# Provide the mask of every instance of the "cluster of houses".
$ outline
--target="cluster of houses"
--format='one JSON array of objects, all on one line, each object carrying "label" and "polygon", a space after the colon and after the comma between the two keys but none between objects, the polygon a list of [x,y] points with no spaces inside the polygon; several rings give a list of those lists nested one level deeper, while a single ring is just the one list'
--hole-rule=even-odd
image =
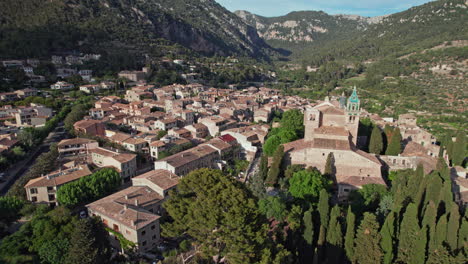
[{"label": "cluster of houses", "polygon": [[[270,128],[269,124],[276,111],[282,112],[292,109],[300,109],[304,114],[305,138],[284,145],[286,163],[315,167],[324,173],[326,160],[331,152],[334,157],[334,174],[337,198],[344,203],[351,191],[370,183],[386,185],[381,170],[415,169],[421,163],[427,172],[435,169],[439,150],[434,137],[416,125],[416,118],[412,115],[401,115],[397,121],[387,121],[367,113],[361,109],[356,88],[350,96],[333,97],[311,104],[309,100],[294,96],[283,96],[273,89],[252,87],[242,90],[210,88],[200,84],[174,85],[157,88],[152,85],[140,84],[127,91],[123,99],[115,96],[100,97],[84,119],[75,123],[74,128],[78,138],[62,140],[58,145],[62,167],[57,171],[30,181],[25,187],[30,201],[57,205],[55,193],[60,186],[90,174],[97,168],[111,167],[120,173],[125,189],[87,205],[89,214],[100,217],[105,225],[136,244],[140,252],[149,251],[160,242],[159,218],[165,214],[161,204],[167,199],[170,190],[176,188],[180,178],[199,168],[223,168],[237,159],[254,160],[264,143]],[[399,127],[402,132],[404,152],[397,156],[384,156],[369,154],[359,149],[359,121],[362,116],[369,116],[382,128],[387,124]],[[460,198],[467,196],[466,174],[458,168],[457,172],[460,192],[466,192]],[[106,148],[99,145],[97,138],[118,145],[119,149]]]},{"label": "cluster of houses", "polygon": [[53,116],[53,110],[41,104],[32,103],[28,106],[17,106],[7,105],[0,107],[0,120],[5,126],[10,127],[24,128],[25,127],[40,127],[45,125],[47,121]]}]

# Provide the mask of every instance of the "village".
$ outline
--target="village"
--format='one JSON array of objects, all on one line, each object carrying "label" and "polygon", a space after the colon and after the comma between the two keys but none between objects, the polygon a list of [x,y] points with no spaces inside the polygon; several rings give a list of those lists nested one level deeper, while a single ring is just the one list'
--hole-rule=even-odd
[{"label": "village", "polygon": [[[239,182],[247,183],[251,175],[256,173],[263,146],[269,135],[271,128],[280,126],[274,116],[292,110],[299,110],[304,116],[304,138],[284,144],[284,163],[314,167],[324,174],[327,159],[331,154],[334,158],[334,188],[337,202],[346,204],[349,193],[368,184],[387,185],[386,175],[393,170],[415,169],[422,164],[426,174],[435,170],[439,155],[448,162],[447,154],[440,147],[436,138],[430,132],[418,127],[415,113],[402,114],[396,119],[377,116],[360,107],[359,88],[348,89],[349,96],[328,96],[322,101],[313,101],[296,96],[286,96],[274,89],[252,86],[240,89],[234,86],[226,89],[217,88],[195,81],[195,74],[183,76],[190,79],[188,84],[177,84],[159,87],[144,80],[151,70],[145,67],[140,71],[121,71],[118,78],[126,79],[126,89],[122,95],[101,95],[102,91],[114,92],[119,85],[111,81],[96,82],[75,87],[70,83],[59,81],[51,85],[50,89],[64,92],[78,90],[94,96],[95,101],[85,117],[73,125],[74,137],[61,140],[57,145],[59,165],[53,172],[31,180],[24,186],[28,200],[33,203],[47,204],[52,207],[59,205],[56,194],[59,187],[90,175],[103,168],[111,168],[119,173],[122,184],[120,191],[88,204],[80,215],[99,216],[105,225],[136,245],[139,252],[148,252],[161,242],[159,220],[165,213],[162,205],[169,197],[170,191],[176,188],[180,179],[194,170],[204,168],[234,171],[233,175]],[[0,110],[3,125],[0,145],[2,152],[8,152],[19,143],[16,134],[24,128],[44,126],[56,113],[42,104],[32,103],[26,106],[3,105]],[[401,153],[394,155],[376,155],[362,150],[368,142],[370,135],[363,135],[359,131],[361,119],[368,119],[382,130],[388,125],[401,131]],[[451,169],[454,184],[453,188],[457,202],[464,206],[468,201],[468,182],[465,169],[459,166]],[[34,96],[48,96],[34,87],[0,94],[1,102],[8,103]],[[87,55],[82,58],[71,56],[65,58],[54,56],[51,61],[55,64],[76,64],[84,60],[99,59],[99,55]],[[34,79],[44,79],[34,75],[30,61],[26,64],[20,61],[3,61],[4,67],[19,66]],[[63,78],[77,73],[85,80],[92,82],[92,71],[59,68]],[[173,63],[185,63],[178,59]]]}]

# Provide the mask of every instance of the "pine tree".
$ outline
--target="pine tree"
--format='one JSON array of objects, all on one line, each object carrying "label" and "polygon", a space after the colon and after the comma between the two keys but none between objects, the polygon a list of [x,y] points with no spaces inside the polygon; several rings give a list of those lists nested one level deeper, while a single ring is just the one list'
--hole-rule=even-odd
[{"label": "pine tree", "polygon": [[447,243],[453,252],[456,248],[457,250],[458,239],[458,235],[460,223],[460,215],[458,205],[454,203],[452,203],[450,210],[449,218],[448,222],[447,239]]},{"label": "pine tree", "polygon": [[306,242],[306,243],[308,246],[312,246],[313,245],[314,233],[313,214],[313,211],[314,210],[310,209],[309,210],[305,212],[303,217],[304,229],[303,237]]},{"label": "pine tree", "polygon": [[460,130],[457,134],[455,143],[453,147],[452,164],[455,166],[462,166],[464,161],[466,157],[466,133]]},{"label": "pine tree", "polygon": [[410,203],[407,207],[405,212],[400,226],[398,243],[398,254],[397,258],[399,262],[406,263],[418,263],[419,259],[417,259],[419,256],[416,250],[420,250],[420,247],[415,246],[420,242],[419,240],[422,235],[422,231],[418,223],[417,211],[418,211],[417,207],[414,203]]},{"label": "pine tree", "polygon": [[378,155],[382,153],[383,149],[383,142],[382,133],[377,125],[375,125],[372,131],[370,139],[369,148],[369,152],[372,153],[376,154]]},{"label": "pine tree", "polygon": [[379,229],[379,225],[376,219],[376,216],[372,214],[366,212],[362,221],[357,231],[355,241],[354,258],[356,263],[363,264],[370,264],[381,263],[383,254],[380,247],[380,243],[381,237],[378,231]]},{"label": "pine tree", "polygon": [[355,227],[355,215],[352,211],[350,206],[349,206],[346,220],[346,224],[345,245],[345,251],[348,258],[351,262],[353,261],[354,257],[354,247]]},{"label": "pine tree", "polygon": [[324,171],[324,175],[328,176],[329,177],[333,176],[335,173],[335,167],[334,162],[335,164],[333,152],[330,152],[327,157],[327,158]]},{"label": "pine tree", "polygon": [[329,197],[328,192],[324,189],[323,188],[320,192],[318,207],[318,209],[320,217],[320,224],[324,226],[325,230],[328,225],[329,219]]},{"label": "pine tree", "polygon": [[70,240],[71,244],[66,257],[65,263],[70,264],[74,264],[78,263],[83,264],[109,263],[110,257],[110,247],[107,236],[107,232],[103,228],[101,223],[94,219],[84,219],[77,222],[75,229],[71,235]]},{"label": "pine tree", "polygon": [[326,235],[327,245],[327,257],[328,263],[341,263],[342,250],[343,240],[342,228],[339,219],[340,213],[340,209],[337,205],[332,208],[330,216],[330,220]]},{"label": "pine tree", "polygon": [[381,243],[381,247],[384,253],[384,257],[383,262],[385,264],[389,264],[393,263],[394,253],[394,249],[395,227],[395,214],[394,212],[390,212],[387,216],[380,232],[380,233],[382,237]]},{"label": "pine tree", "polygon": [[387,149],[385,153],[386,155],[395,156],[396,156],[401,153],[401,143],[402,137],[399,128],[396,128],[393,133],[392,137],[388,145]]}]

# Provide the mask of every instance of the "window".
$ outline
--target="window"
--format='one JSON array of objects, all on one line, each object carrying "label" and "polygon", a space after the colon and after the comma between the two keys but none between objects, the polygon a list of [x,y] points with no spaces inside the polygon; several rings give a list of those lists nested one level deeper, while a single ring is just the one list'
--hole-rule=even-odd
[{"label": "window", "polygon": [[146,233],[146,231],[142,231],[141,234],[143,237]]},{"label": "window", "polygon": [[144,246],[146,246],[146,241],[143,241],[142,244]]},{"label": "window", "polygon": [[51,194],[53,195],[48,195],[49,202],[50,201],[55,200],[55,195]]},{"label": "window", "polygon": [[155,229],[155,225],[152,225],[151,228],[151,230],[154,230]]},{"label": "window", "polygon": [[119,231],[119,229],[118,225],[114,224],[113,226],[113,230],[118,231]]},{"label": "window", "polygon": [[345,188],[343,191],[345,192],[349,192],[349,189]]},{"label": "window", "polygon": [[33,202],[37,202],[37,197],[33,196],[35,197],[31,197],[31,201]]},{"label": "window", "polygon": [[37,189],[35,188],[31,188],[30,191],[31,194],[36,194],[37,193]]},{"label": "window", "polygon": [[156,235],[153,235],[152,238],[154,241],[156,239]]},{"label": "window", "polygon": [[48,186],[47,189],[49,192],[54,190],[54,187],[50,186]]}]

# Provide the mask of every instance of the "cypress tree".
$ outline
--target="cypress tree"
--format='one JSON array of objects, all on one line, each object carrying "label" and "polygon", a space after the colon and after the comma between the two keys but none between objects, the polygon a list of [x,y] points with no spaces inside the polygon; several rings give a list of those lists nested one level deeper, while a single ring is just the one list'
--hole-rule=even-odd
[{"label": "cypress tree", "polygon": [[328,192],[324,189],[323,188],[320,192],[319,198],[318,209],[320,217],[320,223],[326,230],[326,226],[328,226],[329,218],[329,196]]},{"label": "cypress tree", "polygon": [[376,216],[370,213],[366,212],[362,221],[357,231],[355,240],[354,259],[356,263],[363,264],[370,264],[381,263],[383,254],[380,247],[380,243],[381,237],[378,231],[379,229],[379,225],[376,219]]},{"label": "cypress tree", "polygon": [[305,212],[303,218],[304,226],[304,230],[303,237],[306,242],[306,243],[308,246],[312,246],[313,244],[314,233],[313,216],[313,211],[314,210],[310,209],[309,210]]},{"label": "cypress tree", "polygon": [[396,128],[393,133],[392,137],[388,145],[387,149],[385,153],[386,155],[395,156],[396,156],[401,153],[401,143],[402,137],[399,128]]},{"label": "cypress tree", "polygon": [[339,221],[340,209],[337,205],[332,208],[330,216],[330,220],[326,235],[327,245],[328,245],[327,252],[328,258],[327,256],[328,263],[341,263],[341,258],[343,241],[343,237],[341,225]]},{"label": "cypress tree", "polygon": [[411,198],[413,202],[416,200],[418,193],[419,189],[419,185],[420,185],[424,177],[424,169],[422,165],[420,164],[419,164],[414,174],[409,178],[408,183],[407,193]]},{"label": "cypress tree", "polygon": [[465,216],[463,217],[462,218],[461,224],[459,230],[458,238],[457,249],[459,249],[468,248],[468,220],[466,214],[468,214],[468,210],[465,209]]},{"label": "cypress tree", "polygon": [[320,225],[319,236],[318,235],[317,246],[317,250],[316,255],[318,260],[321,261],[323,260],[324,256],[323,257],[324,248],[326,241],[326,227],[325,229],[324,225]]},{"label": "cypress tree", "polygon": [[422,224],[423,227],[426,226],[428,227],[435,226],[436,222],[437,214],[437,209],[433,201],[429,201],[429,202],[424,213]]},{"label": "cypress tree", "polygon": [[436,205],[438,205],[440,200],[440,192],[442,188],[443,185],[442,180],[437,172],[432,173],[428,175],[428,180],[426,192],[424,205],[427,205],[428,202],[431,201]]},{"label": "cypress tree", "polygon": [[285,146],[281,145],[275,151],[273,156],[273,160],[270,168],[268,172],[266,183],[271,186],[273,186],[277,184],[281,171],[282,160],[284,155],[284,147]]},{"label": "cypress tree", "polygon": [[394,248],[395,226],[395,214],[394,212],[390,212],[387,216],[380,232],[382,237],[381,243],[381,247],[384,253],[383,263],[385,264],[389,264],[393,263],[394,253]]},{"label": "cypress tree", "polygon": [[268,173],[268,158],[264,153],[261,157],[260,164],[259,172],[263,181],[266,180]]},{"label": "cypress tree", "polygon": [[327,157],[324,173],[324,175],[328,176],[329,177],[333,176],[335,173],[334,161],[334,157],[333,152],[330,152]]},{"label": "cypress tree", "polygon": [[414,254],[415,255],[411,256],[411,260],[407,263],[412,264],[417,264],[424,263],[426,258],[426,254],[427,236],[427,227],[424,227],[419,230],[417,240],[416,238],[416,243],[413,245],[414,249]]},{"label": "cypress tree", "polygon": [[449,212],[453,203],[452,183],[450,179],[443,183],[442,189],[440,191],[439,200],[443,202],[443,204],[445,207],[445,212]]},{"label": "cypress tree", "polygon": [[354,257],[354,247],[355,227],[355,215],[352,211],[350,206],[349,205],[348,209],[346,221],[346,225],[345,244],[345,251],[348,258],[351,262],[353,261]]},{"label": "cypress tree", "polygon": [[466,157],[466,134],[462,131],[460,130],[457,134],[455,144],[454,144],[452,152],[453,152],[452,163],[455,166],[462,166],[464,161]]},{"label": "cypress tree", "polygon": [[436,230],[434,244],[435,248],[438,248],[444,245],[444,244],[447,240],[447,215],[442,215],[439,220],[436,226]]},{"label": "cypress tree", "polygon": [[[427,258],[426,264],[450,264],[454,263],[453,258],[450,254],[446,247],[441,245],[442,246],[439,246],[435,249],[430,251],[428,255],[428,260]],[[463,263],[465,262],[461,262],[459,263]]]},{"label": "cypress tree", "polygon": [[448,234],[447,238],[447,242],[451,250],[453,251],[457,249],[458,239],[458,235],[460,223],[460,215],[458,205],[454,203],[452,203],[449,216],[447,234]]},{"label": "cypress tree", "polygon": [[372,131],[370,139],[369,148],[369,152],[372,153],[376,154],[378,155],[382,153],[383,149],[383,144],[382,133],[378,127],[378,126],[375,125]]},{"label": "cypress tree", "polygon": [[415,250],[420,247],[415,247],[421,234],[421,230],[418,223],[417,212],[417,207],[414,203],[410,203],[407,207],[405,212],[400,226],[398,243],[398,254],[397,258],[399,262],[406,263],[417,263],[415,259],[417,253]]}]

